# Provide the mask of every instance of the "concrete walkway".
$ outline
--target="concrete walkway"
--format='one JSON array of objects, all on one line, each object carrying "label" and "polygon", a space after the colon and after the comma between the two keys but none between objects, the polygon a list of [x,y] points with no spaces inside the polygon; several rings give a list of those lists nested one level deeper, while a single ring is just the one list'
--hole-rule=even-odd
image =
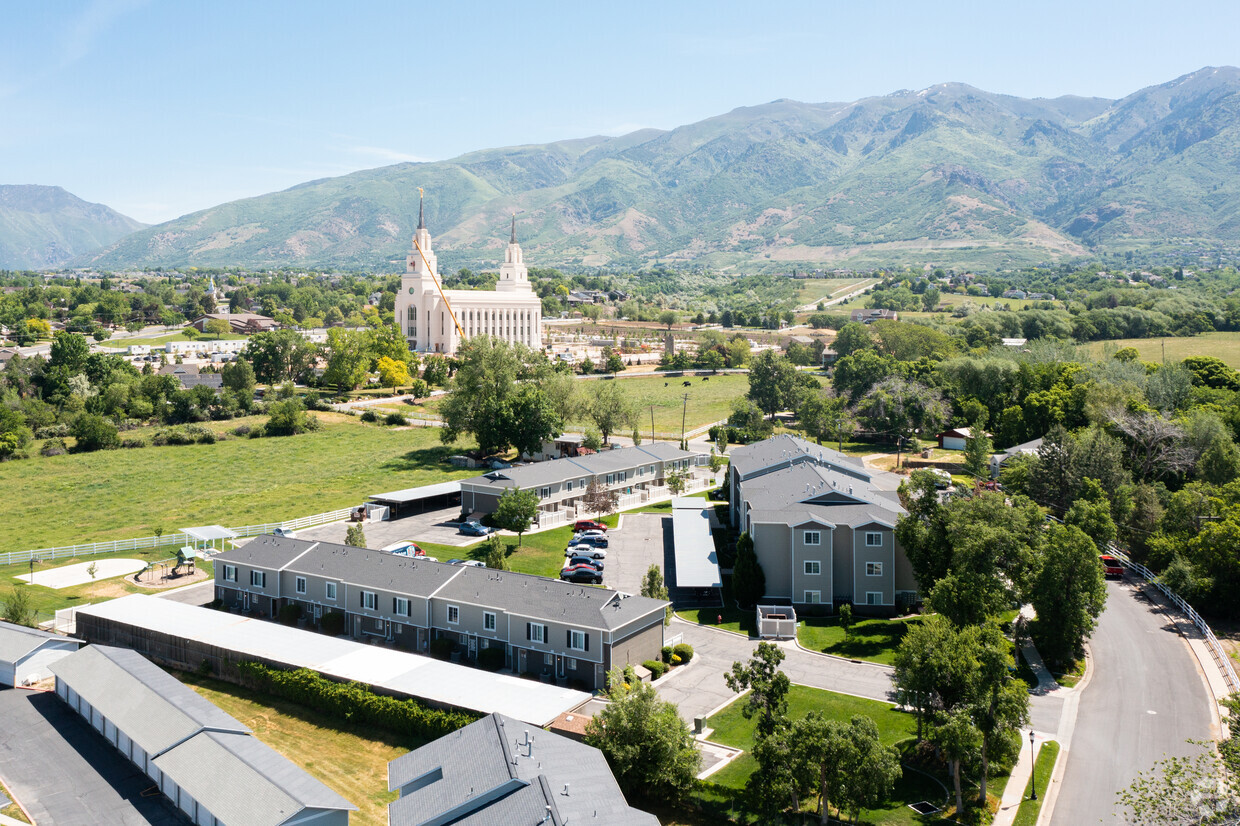
[{"label": "concrete walkway", "polygon": [[1019,637],[1022,655],[1033,673],[1037,680],[1037,685],[1030,688],[1036,693],[1045,694],[1061,687],[1046,667],[1030,636],[1026,631],[1029,622],[1036,618],[1036,613],[1031,605],[1025,604],[1021,609],[1019,617],[1023,622]]},{"label": "concrete walkway", "polygon": [[[1030,778],[1034,761],[1027,743],[1027,735],[1022,738],[1022,747],[1017,763],[1012,770],[991,826],[1011,826],[1022,803],[1025,799],[1025,791]],[[1055,739],[1048,735],[1035,732],[1035,747],[1040,751],[1046,741]],[[1043,806],[1043,814],[1047,811],[1045,800]]]}]

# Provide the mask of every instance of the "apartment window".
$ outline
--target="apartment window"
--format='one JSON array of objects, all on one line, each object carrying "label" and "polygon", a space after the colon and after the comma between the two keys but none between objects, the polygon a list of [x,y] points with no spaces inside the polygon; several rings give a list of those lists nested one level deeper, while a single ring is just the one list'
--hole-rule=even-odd
[{"label": "apartment window", "polygon": [[866,604],[873,606],[884,604],[882,602],[882,592],[866,592]]},{"label": "apartment window", "polygon": [[361,591],[361,604],[364,609],[375,610],[377,606],[377,598],[376,593],[367,591]]},{"label": "apartment window", "polygon": [[640,477],[645,475],[646,467],[642,466],[638,468],[638,476]]},{"label": "apartment window", "polygon": [[566,668],[569,670],[577,670],[577,660],[574,658],[568,658],[566,661]]},{"label": "apartment window", "polygon": [[821,571],[820,566],[820,561],[816,560],[806,560],[804,563],[804,573],[807,575],[820,575]]},{"label": "apartment window", "polygon": [[551,494],[551,487],[542,487],[539,492],[539,497],[543,499],[549,498]]},{"label": "apartment window", "polygon": [[865,536],[865,543],[867,547],[881,547],[883,543],[882,538],[882,534],[879,532],[867,532]]},{"label": "apartment window", "polygon": [[305,594],[307,590],[306,578],[299,576],[295,577],[295,592],[299,594]]},{"label": "apartment window", "polygon": [[607,474],[605,478],[605,483],[608,485],[612,485],[615,480],[615,474]]},{"label": "apartment window", "polygon": [[821,602],[820,591],[806,590],[808,591],[804,591],[804,598],[803,602],[807,604],[818,604]]},{"label": "apartment window", "polygon": [[496,615],[491,612],[484,612],[483,618],[484,620],[484,630],[489,631],[496,631]]},{"label": "apartment window", "polygon": [[407,617],[409,616],[409,601],[407,598],[395,597],[393,601],[393,612],[396,616]]},{"label": "apartment window", "polygon": [[866,562],[866,575],[872,577],[879,577],[883,575],[883,563],[879,562]]},{"label": "apartment window", "polygon": [[575,630],[569,630],[567,634],[567,641],[569,649],[580,651],[589,651],[589,636],[587,633]]},{"label": "apartment window", "polygon": [[450,624],[459,624],[459,607],[454,605],[449,605],[447,608],[447,622]]},{"label": "apartment window", "polygon": [[531,623],[527,623],[527,640],[536,643],[545,643],[547,638],[547,626],[541,624]]},{"label": "apartment window", "polygon": [[225,565],[223,575],[224,580],[230,582],[237,582],[237,576],[236,567],[231,565]]},{"label": "apartment window", "polygon": [[265,588],[265,572],[259,571],[251,571],[250,580],[252,587]]},{"label": "apartment window", "polygon": [[554,665],[554,661],[555,659],[554,655],[550,653],[546,653],[544,656],[544,664],[549,667]]},{"label": "apartment window", "polygon": [[336,594],[337,584],[334,582],[327,582],[325,585],[325,598],[331,600],[336,600],[337,596]]},{"label": "apartment window", "polygon": [[804,531],[804,544],[816,546],[821,544],[821,535],[819,531]]},{"label": "apartment window", "polygon": [[566,482],[565,487],[566,492],[571,492],[574,488],[574,481],[570,480]]}]

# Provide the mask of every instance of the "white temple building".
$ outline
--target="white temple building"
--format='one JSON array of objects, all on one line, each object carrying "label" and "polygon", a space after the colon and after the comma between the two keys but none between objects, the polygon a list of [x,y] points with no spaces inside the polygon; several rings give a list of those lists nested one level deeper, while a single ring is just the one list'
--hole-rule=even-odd
[{"label": "white temple building", "polygon": [[431,237],[424,224],[423,211],[420,203],[418,225],[395,303],[395,316],[412,350],[416,352],[454,354],[464,338],[487,335],[536,348],[542,347],[541,300],[531,287],[521,248],[516,239],[514,217],[510,239],[495,291],[469,290],[444,290],[437,274],[437,260],[431,245]]}]

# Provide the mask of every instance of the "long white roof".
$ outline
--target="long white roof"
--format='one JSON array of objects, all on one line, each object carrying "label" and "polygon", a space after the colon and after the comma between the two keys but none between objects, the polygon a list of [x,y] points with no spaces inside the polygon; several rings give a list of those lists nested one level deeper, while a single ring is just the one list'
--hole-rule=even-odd
[{"label": "long white roof", "polygon": [[589,693],[445,662],[430,657],[360,643],[220,611],[188,605],[156,597],[136,594],[79,609],[79,613],[98,617],[234,651],[241,655],[298,668],[307,668],[332,677],[351,680],[435,702],[484,713],[498,712],[541,727],[589,699]]}]

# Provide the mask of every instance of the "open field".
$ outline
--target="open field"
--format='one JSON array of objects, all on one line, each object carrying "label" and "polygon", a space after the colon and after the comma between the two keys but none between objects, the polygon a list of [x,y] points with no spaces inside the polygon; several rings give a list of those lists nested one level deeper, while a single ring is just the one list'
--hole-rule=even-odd
[{"label": "open field", "polygon": [[424,743],[420,741],[401,737],[381,729],[346,724],[295,704],[263,695],[220,681],[179,673],[178,677],[201,695],[252,729],[257,738],[360,808],[350,819],[351,824],[380,826],[387,823],[387,804],[396,799],[396,793],[387,792],[387,763]]},{"label": "open field", "polygon": [[[124,349],[131,345],[163,346],[171,342],[194,341],[213,341],[218,339],[215,334],[198,334],[192,339],[180,331],[148,337],[127,337],[122,339],[101,341],[99,346]],[[233,333],[227,333],[217,337],[221,340],[233,340],[246,339],[245,335]]]},{"label": "open field", "polygon": [[813,304],[846,294],[851,291],[873,283],[877,283],[876,279],[836,278],[829,279],[807,279],[799,283],[796,300],[799,305]]},{"label": "open field", "polygon": [[1115,340],[1090,343],[1084,347],[1094,359],[1102,358],[1105,353],[1131,346],[1138,351],[1141,360],[1158,363],[1163,362],[1165,349],[1165,360],[1170,363],[1179,361],[1187,357],[1201,355],[1217,357],[1234,369],[1240,369],[1240,332],[1210,332],[1191,337],[1175,337]]},{"label": "open field", "polygon": [[[445,457],[471,448],[473,444],[440,445],[437,429],[393,429],[364,424],[350,417],[318,413],[324,425],[319,431],[291,437],[255,439],[234,438],[211,445],[169,446],[34,458],[0,464],[0,489],[5,490],[5,519],[0,520],[0,550],[17,550],[152,535],[157,526],[169,532],[182,527],[210,524],[234,526],[282,520],[357,505],[369,494],[476,475],[476,471],[453,469]],[[236,427],[236,422],[216,423],[221,431]]]}]

